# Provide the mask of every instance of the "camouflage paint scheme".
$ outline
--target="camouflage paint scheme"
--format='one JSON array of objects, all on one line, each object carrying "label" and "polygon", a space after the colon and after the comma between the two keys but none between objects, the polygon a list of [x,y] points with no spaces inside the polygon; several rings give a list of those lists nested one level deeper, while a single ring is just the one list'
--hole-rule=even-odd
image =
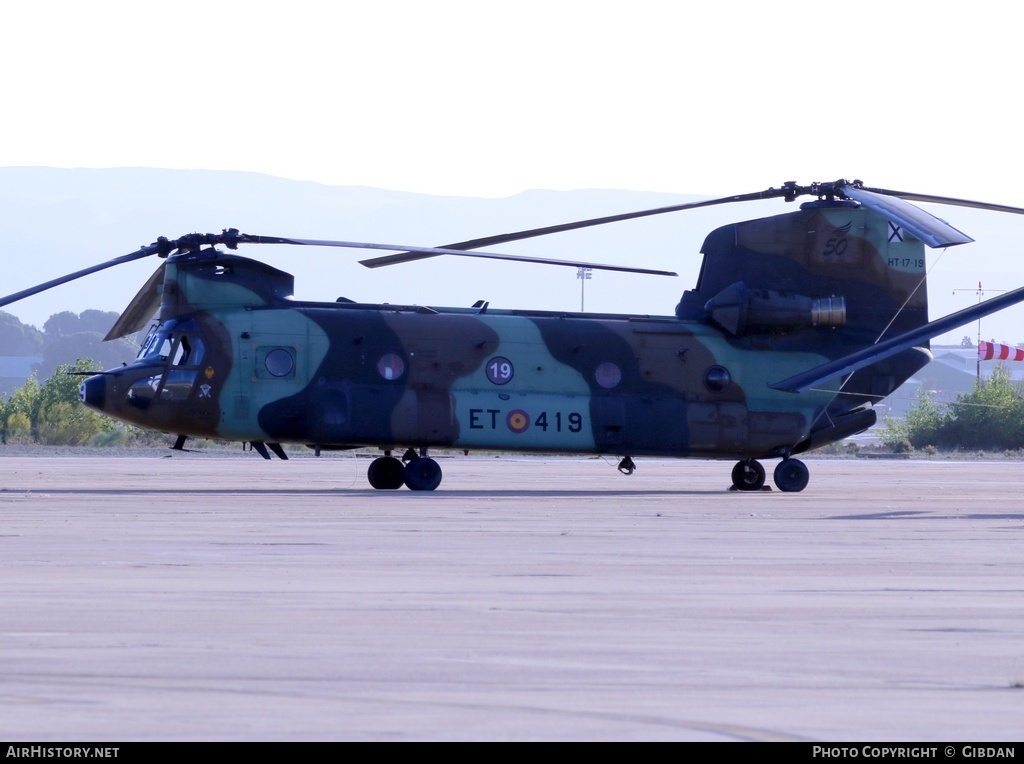
[{"label": "camouflage paint scheme", "polygon": [[326,448],[377,446],[385,449],[430,447],[743,459],[790,455],[850,436],[875,423],[871,407],[930,360],[925,344],[854,373],[839,392],[839,380],[803,394],[774,391],[769,384],[927,322],[924,246],[877,214],[851,202],[810,202],[796,212],[725,226],[707,236],[699,284],[684,294],[673,316],[583,314],[293,301],[293,277],[261,263],[212,249],[169,257],[126,313],[139,312],[160,292],[159,326],[136,362],[87,379],[82,388],[86,404],[123,421],[174,434],[268,443],[299,443]]}]

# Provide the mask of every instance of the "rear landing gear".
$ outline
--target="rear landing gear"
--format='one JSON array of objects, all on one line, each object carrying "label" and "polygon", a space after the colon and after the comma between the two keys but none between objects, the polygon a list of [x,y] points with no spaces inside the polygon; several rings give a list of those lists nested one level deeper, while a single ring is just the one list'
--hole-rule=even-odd
[{"label": "rear landing gear", "polygon": [[809,481],[809,471],[806,465],[801,461],[796,459],[785,458],[776,466],[774,473],[774,481],[779,490],[786,492],[798,492],[806,488]]},{"label": "rear landing gear", "polygon": [[[809,470],[803,462],[797,459],[785,458],[775,468],[773,476],[775,484],[781,492],[799,492],[805,489],[809,481]],[[766,475],[764,467],[755,459],[746,459],[738,462],[734,467],[732,473],[733,490],[746,491],[758,491],[764,488]]]},{"label": "rear landing gear", "polygon": [[439,463],[425,455],[421,456],[411,449],[402,457],[408,460],[406,464],[386,451],[384,456],[376,458],[371,462],[367,471],[367,478],[372,488],[380,490],[396,490],[404,485],[415,491],[432,491],[438,487],[442,479],[442,471]]},{"label": "rear landing gear", "polygon": [[732,471],[732,482],[735,490],[744,491],[758,491],[762,489],[765,483],[766,473],[761,463],[753,459],[747,459],[737,462]]}]

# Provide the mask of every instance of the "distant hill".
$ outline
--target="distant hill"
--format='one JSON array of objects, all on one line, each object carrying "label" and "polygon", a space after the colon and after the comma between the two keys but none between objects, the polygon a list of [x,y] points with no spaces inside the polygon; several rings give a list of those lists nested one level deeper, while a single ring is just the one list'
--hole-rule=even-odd
[{"label": "distant hill", "polygon": [[[598,190],[568,192],[534,191],[503,199],[441,197],[357,187],[334,187],[249,173],[144,169],[107,169],[0,168],[0,253],[8,266],[0,293],[7,294],[137,249],[161,236],[175,238],[186,233],[235,227],[252,234],[366,241],[429,246],[481,236],[631,210],[675,204],[699,197]],[[579,309],[580,288],[574,269],[445,258],[399,267],[371,270],[357,264],[374,252],[268,246],[246,248],[245,253],[295,274],[297,298],[333,300],[342,295],[363,301],[466,306],[481,298],[503,307]],[[538,252],[551,256],[697,271],[699,246],[709,226],[706,218],[697,225],[677,218],[628,223],[508,246],[498,251]],[[121,311],[157,265],[155,257],[104,272],[3,308],[38,328],[55,312],[94,309]],[[588,309],[670,314],[689,280],[598,274],[586,284]]]},{"label": "distant hill", "polygon": [[[530,191],[502,199],[443,197],[359,187],[335,187],[250,173],[148,169],[0,168],[0,261],[5,264],[0,294],[7,294],[137,249],[159,237],[232,227],[255,234],[434,246],[475,237],[696,200],[699,196],[645,193],[615,190]],[[244,252],[296,275],[296,297],[330,301],[342,296],[361,301],[440,305],[469,305],[482,298],[496,307],[579,310],[581,284],[574,269],[447,257],[373,271],[357,264],[368,252],[269,246],[246,248]],[[670,315],[682,292],[694,284],[700,264],[699,248],[708,232],[725,223],[788,211],[778,200],[712,207],[616,224],[506,245],[497,251],[669,269],[681,274],[677,279],[597,272],[585,284],[585,308],[592,311]],[[970,291],[981,280],[989,290],[1016,288],[1024,279],[1017,250],[1024,220],[971,209],[935,207],[930,209],[974,237],[978,242],[928,257],[940,265],[929,276],[934,317],[971,305],[977,299]],[[2,309],[39,328],[54,312],[121,311],[158,264],[153,257],[100,273]],[[1022,307],[985,320],[984,337],[1015,344]],[[753,179],[741,193],[767,188],[779,179]],[[968,326],[946,339],[955,342],[976,329]]]}]

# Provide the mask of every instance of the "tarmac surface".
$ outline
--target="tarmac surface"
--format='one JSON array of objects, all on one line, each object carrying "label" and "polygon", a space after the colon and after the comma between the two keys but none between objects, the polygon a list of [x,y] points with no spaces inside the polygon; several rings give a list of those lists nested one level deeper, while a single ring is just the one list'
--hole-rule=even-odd
[{"label": "tarmac surface", "polygon": [[811,485],[800,494],[729,492],[730,462],[638,460],[637,473],[625,478],[610,459],[442,458],[445,480],[437,492],[372,491],[364,479],[368,460],[340,454],[267,462],[250,453],[225,456],[156,451],[123,458],[10,456],[0,450],[0,739],[11,741],[719,741],[1018,741],[1024,732],[1024,462],[809,460]]}]

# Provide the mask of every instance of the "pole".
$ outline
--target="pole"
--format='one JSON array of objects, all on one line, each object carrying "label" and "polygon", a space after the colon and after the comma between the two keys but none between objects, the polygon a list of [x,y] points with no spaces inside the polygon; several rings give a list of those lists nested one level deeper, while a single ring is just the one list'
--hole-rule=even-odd
[{"label": "pole", "polygon": [[[978,320],[977,333],[976,356],[976,380],[979,385],[981,381],[980,370],[980,358],[981,328],[981,319],[980,316]],[[979,305],[985,293],[983,289],[982,283],[979,279],[978,285],[976,290],[972,289],[953,289],[954,294],[959,291],[975,291],[977,295]],[[1004,292],[1007,290],[988,290],[991,291]]]},{"label": "pole", "polygon": [[592,278],[592,269],[585,267],[579,267],[577,271],[577,277],[581,282],[581,305],[580,312],[584,312],[584,293],[585,281]]}]

